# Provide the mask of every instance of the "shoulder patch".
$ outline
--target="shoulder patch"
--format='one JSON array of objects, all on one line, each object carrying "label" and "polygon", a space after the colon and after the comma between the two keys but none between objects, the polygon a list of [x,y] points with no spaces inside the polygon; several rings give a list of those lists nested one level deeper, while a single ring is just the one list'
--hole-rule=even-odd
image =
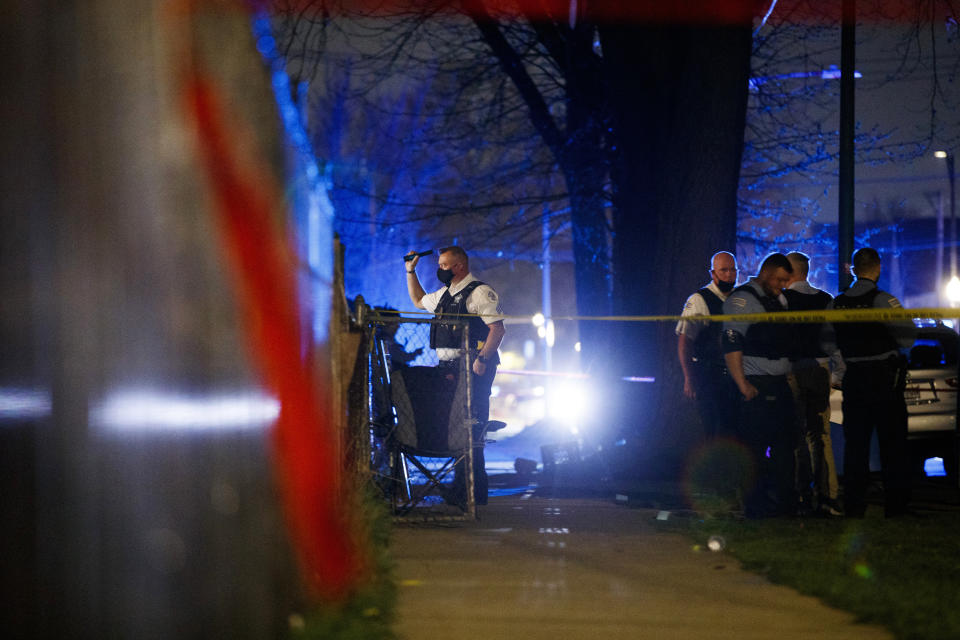
[{"label": "shoulder patch", "polygon": [[895,297],[891,296],[890,296],[888,300],[888,305],[889,303],[890,308],[901,308],[901,304],[900,303]]},{"label": "shoulder patch", "polygon": [[492,302],[496,302],[497,300],[497,294],[491,289],[490,288],[487,295],[488,299]]},{"label": "shoulder patch", "polygon": [[740,308],[745,308],[747,302],[745,298],[737,296],[739,297],[732,297],[728,300],[731,305]]}]

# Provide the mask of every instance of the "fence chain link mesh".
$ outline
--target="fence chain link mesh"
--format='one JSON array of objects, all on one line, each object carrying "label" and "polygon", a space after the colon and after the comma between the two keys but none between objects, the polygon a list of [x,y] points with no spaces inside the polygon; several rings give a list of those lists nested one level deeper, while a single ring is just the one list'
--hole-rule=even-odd
[{"label": "fence chain link mesh", "polygon": [[[374,309],[367,316],[365,337],[368,345],[367,381],[370,449],[370,468],[376,485],[391,502],[396,514],[431,519],[473,516],[472,474],[454,470],[458,459],[463,469],[472,465],[469,419],[469,385],[466,375],[469,355],[463,350],[456,360],[441,367],[436,350],[430,348],[430,329],[433,319],[408,318]],[[455,474],[465,486],[455,487]],[[438,483],[431,482],[430,476],[440,479]]]}]

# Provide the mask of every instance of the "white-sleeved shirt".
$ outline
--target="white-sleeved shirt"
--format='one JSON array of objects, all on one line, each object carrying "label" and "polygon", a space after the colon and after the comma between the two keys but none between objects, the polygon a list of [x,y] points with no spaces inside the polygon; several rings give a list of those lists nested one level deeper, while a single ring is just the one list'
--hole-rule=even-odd
[{"label": "white-sleeved shirt", "polygon": [[[683,317],[701,315],[711,315],[706,302],[703,297],[698,291],[688,297],[681,315]],[[675,331],[676,335],[683,335],[692,341],[695,340],[700,330],[706,327],[707,322],[702,320],[687,320],[681,319],[676,326]],[[721,292],[715,283],[712,280],[706,288],[719,297],[721,301],[725,301],[729,294]]]},{"label": "white-sleeved shirt", "polygon": [[[481,284],[472,291],[466,301],[466,313],[482,316],[481,320],[488,325],[503,319],[498,295],[488,284]],[[433,292],[426,293],[421,300],[421,305],[428,311],[436,313],[437,307],[441,299],[448,288],[444,287]],[[449,287],[450,295],[454,297],[472,282],[478,280],[469,272],[462,280]],[[451,360],[459,357],[461,349],[438,348],[437,352],[439,360]]]}]

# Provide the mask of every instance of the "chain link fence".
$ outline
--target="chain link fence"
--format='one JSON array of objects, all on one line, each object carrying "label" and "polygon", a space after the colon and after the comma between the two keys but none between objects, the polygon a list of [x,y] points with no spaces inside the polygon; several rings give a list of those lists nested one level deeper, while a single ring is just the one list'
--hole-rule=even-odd
[{"label": "chain link fence", "polygon": [[[476,516],[473,501],[472,450],[468,351],[464,348],[456,359],[440,362],[436,351],[430,347],[430,329],[435,319],[405,318],[391,310],[369,309],[362,315],[367,347],[366,388],[369,440],[369,464],[374,483],[391,503],[397,515],[439,519]],[[468,344],[465,328],[464,345]]]}]

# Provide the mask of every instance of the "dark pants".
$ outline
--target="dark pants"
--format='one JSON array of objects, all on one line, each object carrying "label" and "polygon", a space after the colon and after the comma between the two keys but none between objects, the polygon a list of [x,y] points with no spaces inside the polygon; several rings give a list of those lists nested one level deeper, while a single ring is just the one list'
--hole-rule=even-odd
[{"label": "dark pants", "polygon": [[[485,468],[484,446],[482,440],[489,414],[490,395],[498,364],[488,361],[484,375],[478,376],[471,370],[470,374],[471,386],[471,415],[475,422],[472,433],[474,443],[473,452],[473,464],[474,496],[477,504],[487,504],[488,498],[488,478]],[[461,462],[456,465],[453,483],[453,494],[458,501],[463,501],[466,495],[466,486],[464,470],[465,464]],[[456,360],[458,366],[450,368],[454,375],[460,375],[461,360]]]},{"label": "dark pants", "polygon": [[886,515],[891,516],[899,515],[906,511],[910,490],[909,461],[907,450],[907,412],[903,396],[906,370],[897,359],[879,362],[848,363],[843,382],[843,428],[845,440],[844,459],[844,502],[847,515],[854,517],[863,517],[866,506],[866,494],[869,481],[870,442],[873,430],[877,430],[881,461]]},{"label": "dark pants", "polygon": [[753,518],[769,515],[790,515],[796,512],[796,494],[794,488],[794,447],[796,440],[795,419],[792,393],[785,375],[775,376],[747,376],[747,380],[758,389],[758,396],[749,401],[741,401],[740,438],[749,451],[753,469],[753,483],[745,488],[744,503],[746,516]]},{"label": "dark pants", "polygon": [[719,436],[731,436],[735,434],[739,407],[739,391],[723,365],[694,362],[693,373],[697,406],[706,439],[711,440]]},{"label": "dark pants", "polygon": [[834,506],[838,497],[838,483],[830,433],[830,409],[829,405],[830,385],[830,373],[827,365],[817,365],[795,369],[788,377],[793,393],[798,422],[797,465],[797,484],[801,497],[811,507],[815,497],[817,504]]}]

